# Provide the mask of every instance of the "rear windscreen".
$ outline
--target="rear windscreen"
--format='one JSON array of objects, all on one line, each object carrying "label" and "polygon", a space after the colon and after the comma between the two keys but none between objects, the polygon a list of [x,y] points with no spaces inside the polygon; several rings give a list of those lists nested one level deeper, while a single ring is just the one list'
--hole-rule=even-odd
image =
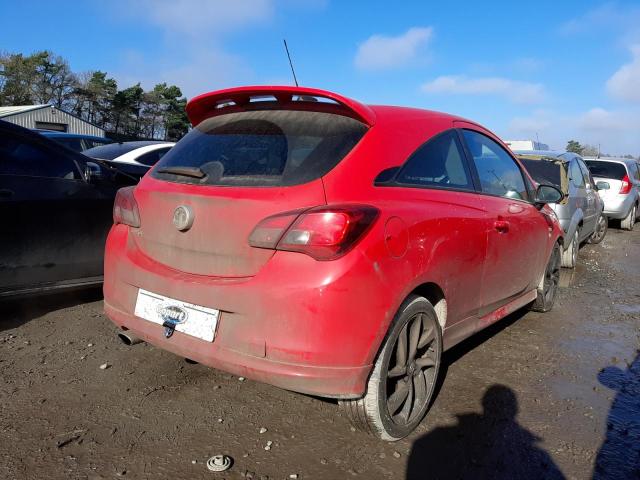
[{"label": "rear windscreen", "polygon": [[[262,110],[224,114],[204,120],[172,148],[156,165],[152,173],[155,178],[177,182],[210,185],[256,186],[284,186],[302,184],[323,176],[339,163],[359,141],[368,127],[356,120],[340,115],[318,112],[279,110]],[[181,167],[200,169],[202,178],[162,172],[162,170]]]},{"label": "rear windscreen", "polygon": [[529,173],[538,184],[548,184],[553,185],[562,190],[561,172],[562,166],[555,162],[544,160],[536,160],[520,158],[521,161]]},{"label": "rear windscreen", "polygon": [[587,160],[585,162],[593,176],[619,180],[622,180],[627,173],[624,165],[619,163],[593,160]]}]

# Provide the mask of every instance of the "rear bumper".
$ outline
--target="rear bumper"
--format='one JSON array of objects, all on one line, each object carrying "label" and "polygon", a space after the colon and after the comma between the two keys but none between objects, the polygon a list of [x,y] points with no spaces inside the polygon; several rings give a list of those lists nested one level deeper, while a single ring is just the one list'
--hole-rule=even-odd
[{"label": "rear bumper", "polygon": [[117,309],[105,302],[105,314],[119,327],[130,331],[146,342],[175,354],[232,374],[271,384],[284,389],[315,395],[338,398],[358,398],[362,394],[371,366],[335,368],[276,362],[216,345],[215,339],[212,344],[176,331],[169,340],[164,337],[162,328],[155,324],[140,319],[123,311]]},{"label": "rear bumper", "polygon": [[609,196],[603,199],[604,205],[603,214],[614,219],[624,219],[630,212],[635,200],[635,194],[619,195]]},{"label": "rear bumper", "polygon": [[[297,392],[336,398],[358,398],[364,394],[367,380],[377,351],[395,311],[390,305],[390,290],[365,256],[356,251],[334,262],[318,262],[303,254],[278,251],[255,277],[227,279],[188,274],[170,269],[154,261],[139,251],[129,236],[129,227],[117,225],[110,231],[105,254],[105,272],[104,293],[106,314],[118,327],[130,330],[148,343],[214,368]],[[187,302],[221,310],[215,340],[208,342],[176,331],[169,339],[164,338],[163,327],[135,316],[135,304],[139,288]]]}]

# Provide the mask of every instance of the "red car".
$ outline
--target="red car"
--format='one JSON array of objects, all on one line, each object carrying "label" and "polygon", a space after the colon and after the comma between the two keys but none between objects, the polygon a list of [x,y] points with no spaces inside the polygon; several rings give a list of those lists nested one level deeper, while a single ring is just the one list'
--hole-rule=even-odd
[{"label": "red car", "polygon": [[114,205],[114,223],[106,245],[104,293],[106,312],[127,339],[138,339],[209,366],[294,391],[338,399],[358,425],[390,441],[404,437],[418,425],[429,407],[443,351],[523,306],[546,312],[552,307],[558,285],[562,231],[547,202],[558,202],[563,194],[553,187],[536,185],[498,137],[474,122],[441,113],[409,108],[366,105],[327,91],[292,87],[244,87],[211,92],[192,99],[186,109],[194,128],[135,187],[121,189]]}]

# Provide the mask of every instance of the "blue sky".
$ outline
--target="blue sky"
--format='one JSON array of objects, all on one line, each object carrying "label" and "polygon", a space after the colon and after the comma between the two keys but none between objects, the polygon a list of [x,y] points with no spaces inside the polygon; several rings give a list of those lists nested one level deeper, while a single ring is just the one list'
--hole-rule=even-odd
[{"label": "blue sky", "polygon": [[163,81],[179,85],[188,97],[219,88],[238,85],[292,83],[281,39],[287,39],[301,84],[333,90],[368,103],[407,105],[455,113],[480,122],[504,138],[538,138],[556,148],[563,148],[569,138],[601,146],[605,152],[640,154],[640,1],[556,1],[521,2],[505,1],[413,2],[313,0],[194,0],[28,1],[0,0],[0,17],[4,19],[0,39],[1,50],[27,53],[47,48],[68,59],[74,71],[104,70],[117,79],[121,88],[140,81],[146,88]]}]

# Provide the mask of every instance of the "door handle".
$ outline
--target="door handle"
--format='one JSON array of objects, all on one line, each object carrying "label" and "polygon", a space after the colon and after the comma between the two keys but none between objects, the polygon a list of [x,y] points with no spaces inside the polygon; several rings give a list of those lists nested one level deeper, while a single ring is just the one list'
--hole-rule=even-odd
[{"label": "door handle", "polygon": [[508,233],[509,231],[509,222],[507,221],[502,220],[498,220],[494,222],[494,228],[500,233]]},{"label": "door handle", "polygon": [[0,189],[0,199],[7,199],[13,197],[14,193],[12,190],[6,189]]}]

